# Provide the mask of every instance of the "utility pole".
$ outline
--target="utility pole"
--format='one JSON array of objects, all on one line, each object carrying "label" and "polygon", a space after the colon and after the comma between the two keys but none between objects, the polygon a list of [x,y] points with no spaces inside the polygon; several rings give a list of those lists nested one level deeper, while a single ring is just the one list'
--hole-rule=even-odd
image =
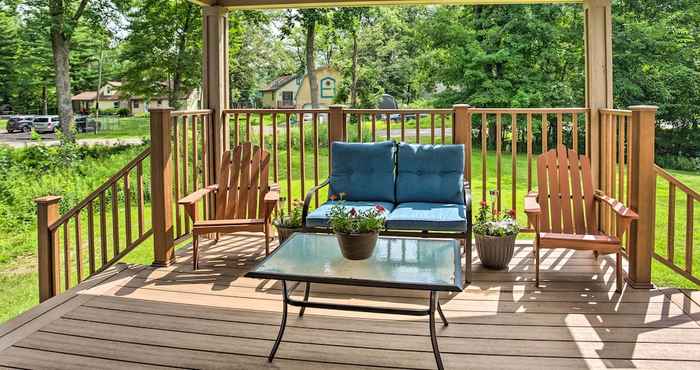
[{"label": "utility pole", "polygon": [[100,48],[100,55],[98,63],[98,82],[96,94],[96,104],[95,123],[96,121],[95,128],[95,133],[97,133],[97,127],[101,125],[99,125],[99,108],[100,96],[100,92],[102,81],[102,74],[103,52],[103,46],[101,43]]}]

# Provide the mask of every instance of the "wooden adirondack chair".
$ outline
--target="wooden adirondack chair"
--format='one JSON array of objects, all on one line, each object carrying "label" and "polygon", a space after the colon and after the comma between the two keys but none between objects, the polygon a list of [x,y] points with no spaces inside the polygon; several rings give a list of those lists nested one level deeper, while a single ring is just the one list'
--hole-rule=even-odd
[{"label": "wooden adirondack chair", "polygon": [[[198,269],[198,252],[199,236],[203,234],[215,234],[218,241],[219,234],[243,231],[256,232],[263,232],[265,236],[266,255],[269,254],[271,214],[279,199],[279,188],[276,184],[268,185],[269,153],[250,143],[243,143],[231,151],[227,151],[223,154],[220,169],[218,173],[218,184],[206,187],[188,195],[179,201],[193,221],[193,268]],[[214,191],[216,203],[215,220],[197,220],[197,202]]]},{"label": "wooden adirondack chair", "polygon": [[[535,227],[536,235],[534,250],[535,256],[536,284],[539,288],[539,276],[540,248],[564,248],[580,250],[592,250],[596,256],[600,253],[616,253],[616,286],[618,293],[622,286],[621,245],[622,236],[629,228],[631,221],[638,218],[637,214],[618,201],[605,195],[600,190],[594,193],[589,159],[583,155],[579,157],[575,151],[560,146],[539,156],[537,163],[538,192],[530,192],[525,199],[525,210],[529,223]],[[616,235],[607,235],[601,231],[598,217],[600,213],[596,206],[610,206],[616,216]]]}]

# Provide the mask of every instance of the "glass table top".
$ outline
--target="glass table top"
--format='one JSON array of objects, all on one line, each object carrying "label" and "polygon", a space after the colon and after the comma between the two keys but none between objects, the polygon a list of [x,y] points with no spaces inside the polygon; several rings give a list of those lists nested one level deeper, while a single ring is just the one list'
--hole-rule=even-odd
[{"label": "glass table top", "polygon": [[247,274],[247,277],[334,284],[447,291],[462,291],[461,260],[459,244],[457,240],[383,237],[379,237],[373,255],[365,260],[356,261],[345,259],[342,255],[336,237],[330,234],[295,233],[252,271]]}]

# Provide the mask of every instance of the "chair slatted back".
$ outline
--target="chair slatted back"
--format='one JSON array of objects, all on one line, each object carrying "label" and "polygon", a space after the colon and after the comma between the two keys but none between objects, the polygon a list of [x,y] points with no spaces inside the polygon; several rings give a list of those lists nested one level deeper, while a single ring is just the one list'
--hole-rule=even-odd
[{"label": "chair slatted back", "polygon": [[250,143],[243,143],[232,150],[227,151],[223,154],[218,178],[219,188],[216,199],[216,219],[253,219],[263,217],[263,199],[269,188],[268,170],[270,157],[269,153]]},{"label": "chair slatted back", "polygon": [[579,156],[574,150],[568,150],[563,146],[558,146],[557,150],[553,149],[539,156],[537,163],[538,189],[538,202],[542,210],[543,215],[540,219],[539,228],[541,232],[547,232],[571,234],[597,234],[596,217],[594,203],[594,193],[589,159],[583,155]]}]

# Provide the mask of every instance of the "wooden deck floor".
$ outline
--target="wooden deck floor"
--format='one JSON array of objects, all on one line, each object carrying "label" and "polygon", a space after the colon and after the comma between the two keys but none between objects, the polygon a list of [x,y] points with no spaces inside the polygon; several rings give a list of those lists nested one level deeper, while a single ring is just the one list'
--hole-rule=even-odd
[{"label": "wooden deck floor", "polygon": [[[284,341],[273,364],[267,364],[266,358],[277,333],[281,309],[280,283],[273,281],[261,281],[241,277],[244,272],[261,259],[264,252],[261,239],[252,235],[226,238],[214,246],[204,242],[201,271],[191,272],[187,250],[182,251],[175,266],[160,269],[121,265],[41,305],[0,327],[0,366],[15,368],[147,368],[332,369],[387,368],[433,369],[435,365],[428,333],[427,319],[309,309],[303,319],[297,318],[293,307]],[[462,293],[440,298],[451,325],[437,328],[446,369],[607,368],[700,368],[700,307],[686,293],[673,289],[642,291],[628,289],[615,295],[613,261],[604,257],[595,261],[590,253],[559,250],[548,251],[543,265],[544,287],[535,290],[530,246],[520,245],[508,271],[495,272],[483,269],[474,258],[474,282]],[[315,285],[312,289],[312,299],[389,306],[425,305],[425,296],[421,292]]]}]

